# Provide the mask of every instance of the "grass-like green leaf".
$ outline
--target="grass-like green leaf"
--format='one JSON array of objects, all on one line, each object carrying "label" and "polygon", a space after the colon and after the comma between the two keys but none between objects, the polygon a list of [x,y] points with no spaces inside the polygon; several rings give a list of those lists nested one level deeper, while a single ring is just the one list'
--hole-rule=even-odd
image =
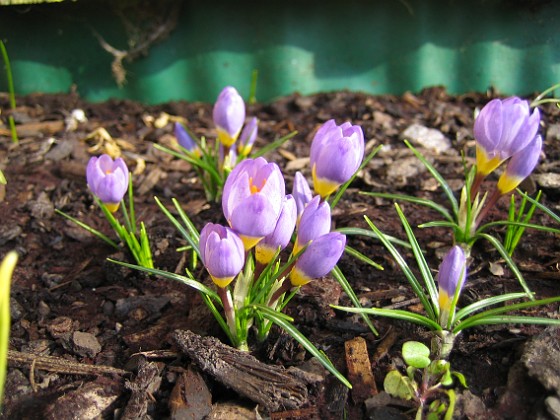
[{"label": "grass-like green leaf", "polygon": [[430,302],[426,296],[422,286],[400,253],[394,246],[385,236],[373,223],[367,216],[363,216],[372,230],[379,238],[382,243],[391,254],[409,282],[414,292],[420,300],[427,313],[429,318],[435,320],[437,316]]},{"label": "grass-like green leaf", "polygon": [[[331,273],[341,286],[354,305],[358,308],[362,308],[361,304],[358,298],[353,289],[344,275],[338,266],[335,266]],[[376,336],[380,335],[369,318],[365,313],[361,315],[364,321]]]},{"label": "grass-like green leaf", "polygon": [[[547,323],[541,320],[548,320],[550,325],[560,325],[560,320],[554,319],[523,316],[518,316],[514,315],[510,316],[502,315],[508,312],[511,312],[534,307],[546,305],[552,303],[560,302],[560,296],[555,297],[529,301],[486,310],[471,317],[466,319],[455,326],[453,333],[457,333],[462,330],[476,325],[493,324],[501,323],[495,321],[498,319],[525,319],[525,322],[517,321],[502,322],[505,323],[529,323],[542,324]],[[536,322],[530,322],[531,318],[537,320]],[[490,321],[483,321],[487,319]]]},{"label": "grass-like green leaf", "polygon": [[66,218],[74,223],[97,237],[116,249],[120,249],[118,244],[102,233],[77,219],[65,213],[58,209],[55,209],[55,212]]},{"label": "grass-like green leaf", "polygon": [[251,158],[255,158],[263,156],[267,153],[274,150],[278,148],[287,141],[299,133],[296,131],[292,131],[292,132],[278,139],[277,139],[256,151],[250,155]]},{"label": "grass-like green leaf", "polygon": [[[335,229],[335,231],[348,235],[366,236],[375,239],[379,239],[378,235],[371,231],[366,229],[353,227],[344,227]],[[384,235],[387,240],[394,244],[407,248],[411,248],[410,244],[407,242],[389,235]]]},{"label": "grass-like green leaf", "polygon": [[[157,197],[154,197],[155,201],[162,211],[180,233],[183,237],[189,244],[197,255],[200,256],[200,253],[198,245],[198,237],[193,237],[190,228],[186,228],[178,221],[176,217],[172,215],[170,211],[165,207]],[[176,207],[180,208],[177,202]]]},{"label": "grass-like green leaf", "polygon": [[14,251],[10,251],[4,258],[0,264],[0,409],[2,405],[7,366],[7,358],[9,342],[9,336],[11,324],[10,311],[10,292],[12,275],[18,260],[18,254]]},{"label": "grass-like green leaf", "polygon": [[431,163],[426,160],[423,155],[414,148],[409,141],[406,140],[404,141],[407,146],[423,164],[428,170],[436,180],[442,188],[450,203],[454,214],[457,220],[459,212],[459,207],[458,202],[451,188],[445,179],[435,168]]},{"label": "grass-like green leaf", "polygon": [[436,318],[437,318],[439,313],[438,292],[432,274],[418,242],[407,219],[397,203],[394,204],[399,217],[407,235],[408,240],[412,247],[412,250],[414,255],[426,288],[432,302],[432,309]]},{"label": "grass-like green leaf", "polygon": [[463,308],[456,312],[455,317],[455,321],[460,321],[475,312],[482,310],[487,307],[491,306],[508,301],[512,300],[522,299],[527,297],[526,293],[519,292],[517,293],[509,293],[497,296],[491,297],[477,301]]},{"label": "grass-like green leaf", "polygon": [[517,279],[521,286],[525,291],[528,298],[534,300],[533,294],[526,283],[526,282],[514,261],[505,249],[499,240],[491,235],[484,233],[477,233],[475,237],[480,237],[485,239],[492,244],[506,262]]},{"label": "grass-like green leaf", "polygon": [[210,297],[216,302],[221,302],[221,301],[217,293],[213,290],[209,288],[202,283],[196,280],[177,274],[153,268],[149,268],[138,265],[131,264],[111,259],[107,259],[109,261],[122,266],[156,275],[173,280],[180,282]]},{"label": "grass-like green leaf", "polygon": [[354,313],[386,317],[388,318],[397,319],[422,325],[433,331],[438,331],[442,330],[441,326],[436,322],[423,315],[403,310],[394,309],[372,308],[367,308],[345,307],[334,305],[330,305],[334,309]]},{"label": "grass-like green leaf", "polygon": [[452,216],[446,208],[438,204],[431,200],[408,195],[402,194],[385,193],[371,192],[367,192],[361,191],[360,194],[376,197],[395,200],[396,201],[404,201],[430,208],[436,211],[449,221],[453,223],[454,221]]},{"label": "grass-like green leaf", "polygon": [[259,305],[253,305],[256,311],[260,313],[265,318],[279,326],[287,332],[297,341],[313,356],[317,358],[326,369],[330,372],[342,383],[351,390],[352,386],[350,383],[334,366],[324,353],[320,351],[293,325],[285,315],[277,312],[265,306]]},{"label": "grass-like green leaf", "polygon": [[379,270],[384,270],[383,266],[375,262],[365,255],[359,251],[347,245],[346,245],[344,250],[347,254],[352,256],[365,263]]}]

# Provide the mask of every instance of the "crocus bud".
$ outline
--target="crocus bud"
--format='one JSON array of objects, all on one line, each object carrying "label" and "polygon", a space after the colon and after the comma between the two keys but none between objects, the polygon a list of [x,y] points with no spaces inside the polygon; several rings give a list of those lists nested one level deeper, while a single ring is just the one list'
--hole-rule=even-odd
[{"label": "crocus bud", "polygon": [[478,174],[485,176],[494,171],[501,163],[527,146],[536,136],[540,121],[540,113],[536,107],[531,114],[529,103],[517,97],[511,97],[504,100],[494,99],[484,106],[476,118],[473,131],[476,142],[476,158]]},{"label": "crocus bud", "polygon": [[256,117],[252,117],[245,125],[239,137],[238,152],[241,156],[248,156],[252,149],[254,143],[257,137],[258,129],[258,120]]},{"label": "crocus bud", "polygon": [[94,195],[99,198],[111,212],[116,212],[129,186],[129,172],[126,164],[122,158],[116,158],[114,161],[108,154],[104,154],[98,157],[93,157],[89,160],[86,171],[87,184]]},{"label": "crocus bud", "polygon": [[242,98],[234,87],[228,86],[221,91],[213,108],[213,120],[216,127],[219,141],[225,146],[229,147],[235,142],[239,135],[245,119],[245,105]]},{"label": "crocus bud", "polygon": [[315,192],[325,198],[335,191],[338,187],[350,179],[360,166],[364,153],[364,138],[362,130],[359,126],[353,125],[347,122],[337,126],[334,120],[329,120],[317,131],[312,142],[310,153],[310,162],[312,170],[313,184]]},{"label": "crocus bud", "polygon": [[229,148],[229,151],[226,157],[224,154],[225,152],[224,150],[225,148],[221,142],[219,145],[219,161],[222,168],[227,169],[231,171],[236,165],[237,161],[237,153],[235,148]]},{"label": "crocus bud", "polygon": [[311,201],[312,197],[312,193],[309,184],[307,180],[301,172],[297,171],[294,177],[294,182],[292,192],[297,207],[297,211],[298,219],[299,220],[303,212],[306,205]]},{"label": "crocus bud", "polygon": [[449,312],[458,287],[460,292],[464,284],[466,277],[466,257],[461,247],[455,244],[446,255],[440,265],[438,274],[436,279],[439,286],[439,294],[438,298],[440,311],[440,324],[445,326],[449,317]]},{"label": "crocus bud", "polygon": [[229,175],[223,189],[222,206],[224,214],[230,226],[240,235],[247,250],[252,248],[263,238],[273,232],[282,209],[285,192],[285,184],[283,176],[277,164],[267,162],[264,158],[260,157],[256,159],[246,159],[240,162]]},{"label": "crocus bud", "polygon": [[340,258],[345,247],[346,240],[346,236],[338,232],[331,232],[321,236],[313,241],[311,243],[297,260],[295,265],[290,274],[290,281],[292,286],[299,287],[309,282],[314,279],[322,277],[328,274],[334,267]]},{"label": "crocus bud", "polygon": [[497,186],[501,194],[505,194],[516,188],[525,178],[531,174],[537,163],[542,149],[542,139],[539,134],[530,144],[520,151],[513,155],[507,164],[506,169],[499,178]]},{"label": "crocus bud", "polygon": [[286,195],[283,200],[283,204],[281,212],[273,232],[264,238],[255,246],[255,256],[258,262],[264,265],[269,263],[279,249],[281,250],[285,249],[290,242],[295,227],[297,216],[295,199],[290,195]]},{"label": "crocus bud", "polygon": [[321,198],[319,196],[315,196],[306,206],[302,214],[298,227],[297,236],[293,251],[293,254],[297,254],[302,248],[317,238],[329,232],[331,227],[331,210],[329,204],[325,201],[321,202]]},{"label": "crocus bud", "polygon": [[199,157],[201,156],[201,152],[198,144],[194,141],[185,128],[181,123],[176,122],[174,126],[174,130],[175,136],[179,144],[185,149]]},{"label": "crocus bud", "polygon": [[229,228],[217,224],[209,223],[202,229],[200,234],[199,247],[201,258],[214,283],[219,287],[224,288],[237,276],[244,266],[245,254],[243,244],[240,238]]}]

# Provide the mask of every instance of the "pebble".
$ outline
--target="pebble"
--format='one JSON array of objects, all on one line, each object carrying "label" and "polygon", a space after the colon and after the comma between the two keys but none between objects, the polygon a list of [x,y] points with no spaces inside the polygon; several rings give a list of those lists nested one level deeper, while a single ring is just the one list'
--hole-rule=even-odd
[{"label": "pebble", "polygon": [[415,145],[431,150],[439,154],[451,148],[451,142],[441,131],[423,126],[419,124],[412,124],[402,133],[401,138],[408,140]]},{"label": "pebble", "polygon": [[542,174],[533,174],[535,181],[543,188],[560,189],[560,173],[544,173]]},{"label": "pebble", "polygon": [[16,238],[22,234],[22,228],[18,225],[14,225],[1,223],[0,226],[0,246],[4,246],[7,242]]},{"label": "pebble", "polygon": [[92,334],[85,332],[75,331],[72,337],[73,348],[76,353],[81,356],[88,357],[95,357],[102,349],[101,345],[95,336]]}]

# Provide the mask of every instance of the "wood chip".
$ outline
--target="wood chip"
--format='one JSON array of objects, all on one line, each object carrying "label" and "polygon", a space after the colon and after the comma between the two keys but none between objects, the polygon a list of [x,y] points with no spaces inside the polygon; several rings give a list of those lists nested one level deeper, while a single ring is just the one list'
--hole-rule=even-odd
[{"label": "wood chip", "polygon": [[174,338],[183,352],[187,354],[202,370],[229,388],[272,411],[297,409],[307,402],[308,393],[306,383],[288,370],[280,366],[267,365],[246,352],[240,351],[224,344],[212,337],[202,337],[189,331],[175,330]]},{"label": "wood chip", "polygon": [[363,337],[358,337],[345,342],[346,361],[348,370],[348,378],[352,385],[352,399],[357,404],[363,403],[367,399],[378,393],[374,377],[372,373],[366,341]]}]

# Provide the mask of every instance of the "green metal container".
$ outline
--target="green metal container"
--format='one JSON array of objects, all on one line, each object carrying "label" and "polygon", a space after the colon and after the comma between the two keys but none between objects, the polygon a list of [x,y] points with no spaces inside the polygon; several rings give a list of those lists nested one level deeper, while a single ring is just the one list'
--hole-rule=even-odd
[{"label": "green metal container", "polygon": [[[374,94],[414,92],[430,86],[443,85],[452,93],[483,91],[492,87],[505,94],[523,95],[543,90],[560,81],[560,2],[532,0],[401,0],[337,1],[331,0],[239,1],[223,0],[199,1],[80,0],[72,2],[0,7],[0,37],[5,41],[11,60],[16,92],[21,95],[36,92],[67,92],[74,89],[87,100],[101,101],[111,98],[127,98],[149,103],[158,103],[181,99],[213,102],[224,85],[234,85],[246,98],[249,93],[253,71],[258,71],[257,100],[266,101],[295,92],[303,94],[346,89]],[[131,49],[137,53],[134,61],[122,60],[127,82],[119,87],[112,71],[113,56],[105,50],[112,48],[123,51]],[[5,79],[0,73],[0,90],[7,91]]]}]

